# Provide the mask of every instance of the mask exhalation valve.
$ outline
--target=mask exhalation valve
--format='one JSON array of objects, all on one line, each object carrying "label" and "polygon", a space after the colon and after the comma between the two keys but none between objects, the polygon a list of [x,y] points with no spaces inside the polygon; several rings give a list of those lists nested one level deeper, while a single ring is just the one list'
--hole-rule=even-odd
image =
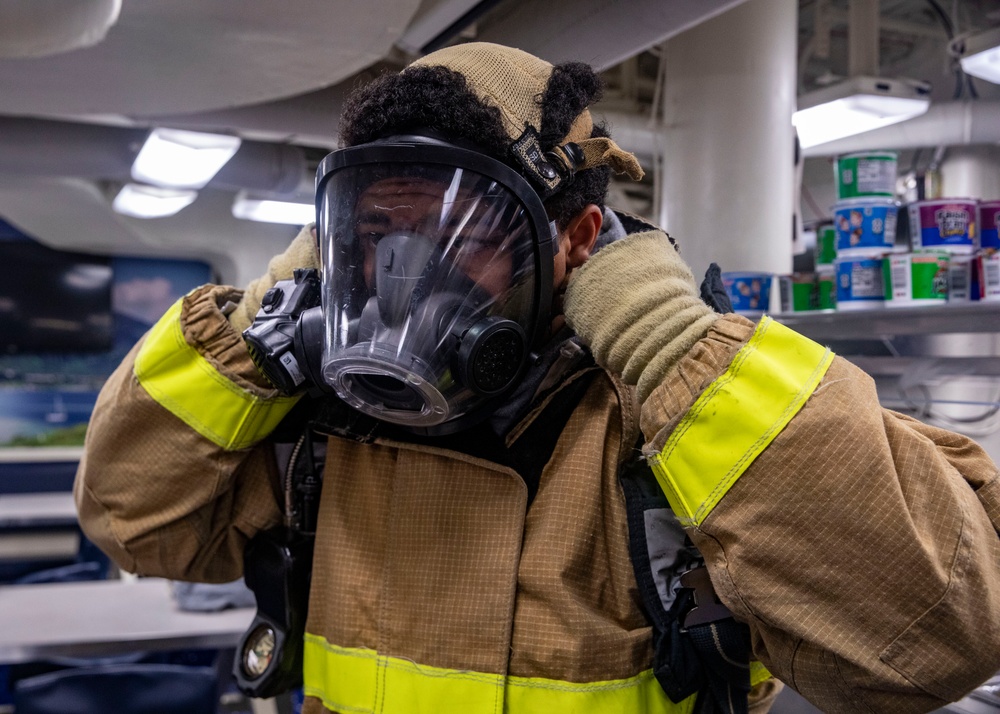
[{"label": "mask exhalation valve", "polygon": [[519,324],[511,320],[494,316],[479,321],[466,331],[461,340],[454,366],[460,381],[471,390],[483,396],[498,394],[508,388],[517,376],[527,348],[525,334]]}]

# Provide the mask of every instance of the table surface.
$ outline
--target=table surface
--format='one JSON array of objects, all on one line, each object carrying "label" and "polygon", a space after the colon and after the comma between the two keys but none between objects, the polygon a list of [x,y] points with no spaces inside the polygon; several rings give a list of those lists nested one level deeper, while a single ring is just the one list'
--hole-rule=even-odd
[{"label": "table surface", "polygon": [[91,582],[34,585],[0,586],[0,663],[15,663],[55,657],[96,657],[142,650],[160,650],[234,647],[254,617],[254,608],[240,608],[208,613],[179,611],[171,596],[169,581],[157,578],[141,578],[135,581],[115,580]]},{"label": "table surface", "polygon": [[8,528],[28,526],[58,526],[73,525],[77,523],[77,513],[72,493],[66,492],[48,493],[4,494],[0,496],[0,528]]}]

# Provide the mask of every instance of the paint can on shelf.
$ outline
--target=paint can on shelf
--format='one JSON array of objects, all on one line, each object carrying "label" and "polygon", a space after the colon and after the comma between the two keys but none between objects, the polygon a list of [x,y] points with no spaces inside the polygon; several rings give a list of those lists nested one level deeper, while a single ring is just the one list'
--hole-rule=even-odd
[{"label": "paint can on shelf", "polygon": [[1000,249],[1000,234],[998,230],[1000,226],[1000,200],[979,201],[978,208],[979,221],[978,225],[979,233],[979,246],[983,249]]},{"label": "paint can on shelf", "polygon": [[831,268],[836,257],[837,241],[837,231],[833,224],[824,224],[817,227],[816,234],[815,263],[818,270],[826,265]]},{"label": "paint can on shelf", "polygon": [[974,199],[950,198],[919,201],[912,203],[908,207],[911,246],[914,251],[925,250],[943,250],[953,253],[973,253],[976,248],[976,235],[977,203]]},{"label": "paint can on shelf", "polygon": [[837,202],[834,207],[834,223],[837,235],[836,250],[837,257],[855,256],[872,257],[880,255],[891,250],[895,242],[898,206],[894,200],[883,198],[856,198]]},{"label": "paint can on shelf", "polygon": [[983,250],[977,258],[980,287],[979,292],[981,301],[1000,302],[1000,250],[991,250]]},{"label": "paint can on shelf", "polygon": [[781,301],[781,313],[803,312],[817,309],[817,291],[816,274],[804,272],[778,276],[780,301]]},{"label": "paint can on shelf", "polygon": [[979,291],[977,257],[967,254],[952,254],[950,258],[948,272],[948,303],[962,303],[979,300]]},{"label": "paint can on shelf", "polygon": [[832,310],[836,308],[836,289],[837,283],[834,265],[829,266],[820,266],[817,270],[817,305],[819,310]]},{"label": "paint can on shelf", "polygon": [[886,307],[898,307],[932,305],[944,305],[948,299],[949,255],[946,251],[917,253],[899,253],[888,255],[883,259],[883,281],[885,289]]},{"label": "paint can on shelf", "polygon": [[745,271],[747,272],[723,272],[721,276],[735,312],[746,316],[757,317],[770,310],[769,305],[772,277],[771,273]]},{"label": "paint can on shelf", "polygon": [[841,311],[882,308],[886,304],[883,286],[883,257],[838,257],[835,264],[836,286],[836,310]]},{"label": "paint can on shelf", "polygon": [[876,196],[892,197],[895,193],[898,156],[894,151],[873,151],[853,153],[838,157],[835,162],[836,180],[839,199]]}]

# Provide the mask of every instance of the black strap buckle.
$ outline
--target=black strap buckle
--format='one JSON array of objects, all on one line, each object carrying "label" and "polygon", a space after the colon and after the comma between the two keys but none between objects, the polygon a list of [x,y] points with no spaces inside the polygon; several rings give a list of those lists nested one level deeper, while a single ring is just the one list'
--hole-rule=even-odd
[{"label": "black strap buckle", "polygon": [[709,576],[708,569],[704,566],[685,571],[680,577],[681,587],[693,590],[693,605],[681,618],[682,632],[690,627],[711,623],[732,617],[732,613],[718,598]]}]

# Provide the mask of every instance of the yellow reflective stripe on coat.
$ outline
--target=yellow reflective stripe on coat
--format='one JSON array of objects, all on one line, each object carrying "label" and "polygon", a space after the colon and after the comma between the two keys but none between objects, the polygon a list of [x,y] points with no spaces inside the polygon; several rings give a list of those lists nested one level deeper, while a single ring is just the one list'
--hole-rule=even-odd
[{"label": "yellow reflective stripe on coat", "polygon": [[[353,714],[388,712],[395,714],[515,714],[542,712],[573,712],[577,714],[603,714],[607,712],[641,712],[645,714],[690,714],[694,708],[694,695],[676,705],[669,700],[650,670],[626,679],[587,683],[576,683],[540,678],[513,677],[421,665],[406,659],[379,655],[373,650],[340,647],[329,643],[322,637],[307,633],[304,639],[303,693],[320,699],[328,709]],[[757,684],[771,677],[760,662],[751,662],[751,683]]]},{"label": "yellow reflective stripe on coat", "polygon": [[685,526],[699,525],[753,461],[781,431],[801,408],[818,385],[833,359],[830,350],[764,316],[748,342],[736,355],[726,372],[714,381],[699,397],[671,434],[660,453],[650,457],[649,463],[677,517]]},{"label": "yellow reflective stripe on coat", "polygon": [[184,339],[180,322],[182,303],[179,299],[151,329],[135,360],[134,373],[141,386],[158,403],[183,421],[198,433],[224,449],[237,450],[251,446],[267,436],[295,404],[298,397],[261,398],[236,385],[217,371],[212,364]]},{"label": "yellow reflective stripe on coat", "polygon": [[344,713],[389,712],[396,714],[490,714],[532,712],[574,712],[580,714],[596,714],[614,711],[656,714],[688,714],[693,711],[693,697],[677,706],[668,700],[650,671],[629,679],[581,684],[542,679],[512,677],[461,670],[452,670],[418,664],[402,658],[381,656],[371,650],[338,647],[317,636],[306,634],[304,655],[304,695],[320,698],[327,708]]}]

